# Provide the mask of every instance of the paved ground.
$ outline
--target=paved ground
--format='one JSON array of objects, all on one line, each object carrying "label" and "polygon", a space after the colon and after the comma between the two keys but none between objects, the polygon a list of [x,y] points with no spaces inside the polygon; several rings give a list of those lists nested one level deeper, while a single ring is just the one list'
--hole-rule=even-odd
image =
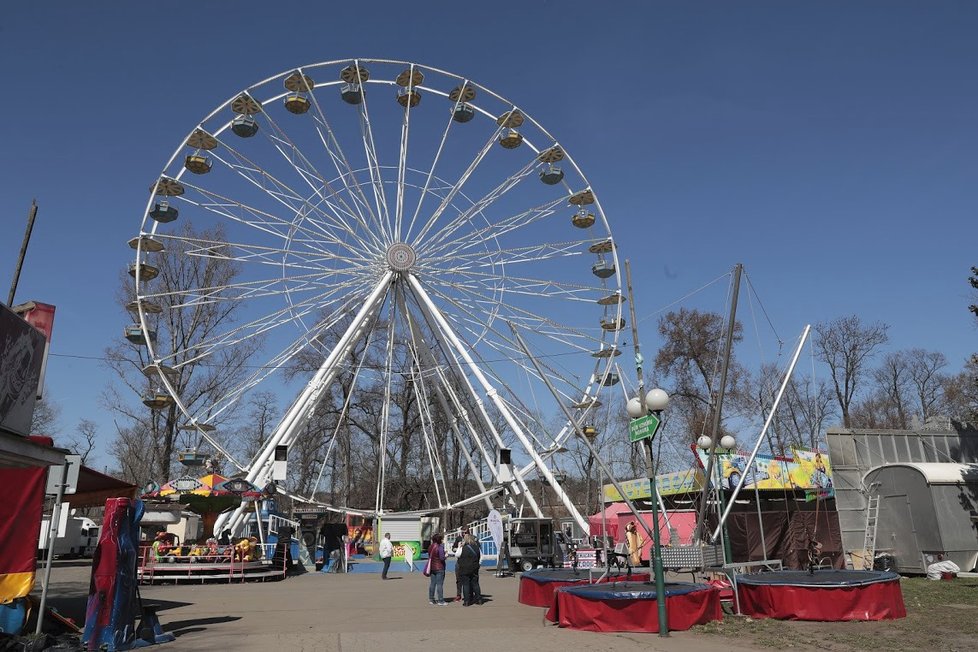
[{"label": "paved ground", "polygon": [[[719,637],[677,632],[667,639],[651,634],[600,634],[560,629],[544,621],[542,610],[517,603],[518,580],[512,577],[499,579],[485,572],[480,576],[483,592],[491,597],[491,603],[463,608],[459,602],[443,608],[430,605],[427,599],[427,579],[420,574],[392,573],[397,579],[382,581],[377,575],[309,573],[280,582],[233,584],[142,586],[143,599],[161,605],[160,617],[165,629],[177,635],[177,640],[159,649],[186,652],[222,650],[277,652],[406,652],[459,647],[467,652],[497,651],[567,652],[571,650],[622,651],[637,650],[699,652],[713,651],[744,652],[758,648],[739,647]],[[84,605],[90,570],[83,565],[55,567],[52,572],[52,603],[70,615]],[[454,579],[450,573],[448,590],[454,596]]]}]

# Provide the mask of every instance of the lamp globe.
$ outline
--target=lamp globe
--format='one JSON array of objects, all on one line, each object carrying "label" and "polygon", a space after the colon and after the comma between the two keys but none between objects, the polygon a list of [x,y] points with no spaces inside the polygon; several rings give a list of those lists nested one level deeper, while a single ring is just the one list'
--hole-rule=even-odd
[{"label": "lamp globe", "polygon": [[725,449],[730,450],[736,448],[737,443],[736,438],[731,435],[724,435],[720,441],[720,446]]},{"label": "lamp globe", "polygon": [[711,448],[712,444],[712,440],[709,436],[705,435],[701,435],[697,440],[697,445],[700,449],[707,450]]},{"label": "lamp globe", "polygon": [[646,405],[648,409],[654,412],[659,412],[665,410],[669,402],[669,395],[664,390],[657,388],[650,390],[646,396]]},{"label": "lamp globe", "polygon": [[634,419],[641,417],[646,413],[646,409],[639,398],[631,398],[626,405],[626,410],[629,416]]}]

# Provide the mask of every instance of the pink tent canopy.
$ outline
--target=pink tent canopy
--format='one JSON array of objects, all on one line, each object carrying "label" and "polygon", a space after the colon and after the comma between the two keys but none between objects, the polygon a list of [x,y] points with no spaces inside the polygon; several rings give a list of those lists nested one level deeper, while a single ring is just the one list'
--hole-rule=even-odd
[{"label": "pink tent canopy", "polygon": [[623,502],[617,502],[610,505],[602,512],[589,516],[588,520],[589,524],[589,534],[592,536],[599,536],[603,535],[602,524],[603,517],[607,522],[608,536],[617,539],[618,529],[618,514],[629,511],[628,505]]}]

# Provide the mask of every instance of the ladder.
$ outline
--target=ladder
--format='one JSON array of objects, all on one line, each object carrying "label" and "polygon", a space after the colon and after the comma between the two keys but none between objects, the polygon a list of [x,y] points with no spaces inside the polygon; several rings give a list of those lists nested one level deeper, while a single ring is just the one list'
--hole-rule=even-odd
[{"label": "ladder", "polygon": [[868,497],[867,502],[867,512],[864,545],[864,570],[872,570],[875,558],[875,551],[878,522],[880,496],[872,492]]}]

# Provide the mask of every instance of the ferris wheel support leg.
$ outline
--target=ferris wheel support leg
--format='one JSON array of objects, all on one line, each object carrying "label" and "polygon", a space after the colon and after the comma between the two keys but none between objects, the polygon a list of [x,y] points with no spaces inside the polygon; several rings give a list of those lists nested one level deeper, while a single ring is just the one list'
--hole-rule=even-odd
[{"label": "ferris wheel support leg", "polygon": [[[268,441],[250,465],[246,479],[254,484],[263,485],[268,481],[274,452],[278,445],[290,445],[309,420],[316,406],[336,374],[337,369],[361,334],[377,307],[383,302],[390,285],[392,273],[387,271],[376,285],[346,330],[312,379],[290,408]],[[230,516],[223,514],[219,517],[215,527],[219,532],[228,527],[234,532],[239,529],[244,520],[244,507],[238,507]]]},{"label": "ferris wheel support leg", "polygon": [[[479,472],[469,452],[458,426],[458,417],[451,411],[442,386],[443,377],[440,372],[433,354],[415,328],[410,314],[407,310],[403,298],[403,293],[400,293],[400,302],[402,310],[408,321],[412,323],[411,330],[414,349],[417,356],[424,357],[425,361],[431,368],[436,370],[437,378],[433,384],[435,393],[447,420],[449,420],[451,429],[473,477],[481,493],[485,493],[486,489]],[[492,502],[488,495],[483,499],[489,511],[493,509]]]},{"label": "ferris wheel support leg", "polygon": [[[471,437],[477,446],[491,473],[495,482],[503,486],[509,503],[516,508],[515,496],[520,493],[513,490],[512,483],[502,483],[499,478],[495,460],[487,452],[479,436],[478,432],[458,398],[451,384],[446,381],[443,385],[452,398],[467,427]],[[459,378],[464,382],[475,403],[484,424],[495,440],[498,447],[502,448],[506,446],[485,409],[484,403],[467,377],[456,359],[452,356],[448,360],[459,374]],[[543,514],[532,495],[523,477],[525,471],[515,468],[513,472],[517,485],[538,518],[543,518]],[[432,329],[440,329],[430,307],[419,299],[419,305],[424,313]]]},{"label": "ferris wheel support leg", "polygon": [[[528,439],[522,428],[496,390],[484,375],[451,327],[431,300],[415,276],[408,274],[408,279],[416,295],[426,306],[442,332],[455,349],[463,358],[484,389],[487,395],[501,413],[527,453],[535,463],[539,472],[550,485],[569,513],[584,531],[588,531],[588,524],[563,490],[544,461]],[[527,491],[527,500],[532,502],[532,495]],[[535,511],[540,511],[537,505]],[[531,503],[535,506],[535,500]]]}]

